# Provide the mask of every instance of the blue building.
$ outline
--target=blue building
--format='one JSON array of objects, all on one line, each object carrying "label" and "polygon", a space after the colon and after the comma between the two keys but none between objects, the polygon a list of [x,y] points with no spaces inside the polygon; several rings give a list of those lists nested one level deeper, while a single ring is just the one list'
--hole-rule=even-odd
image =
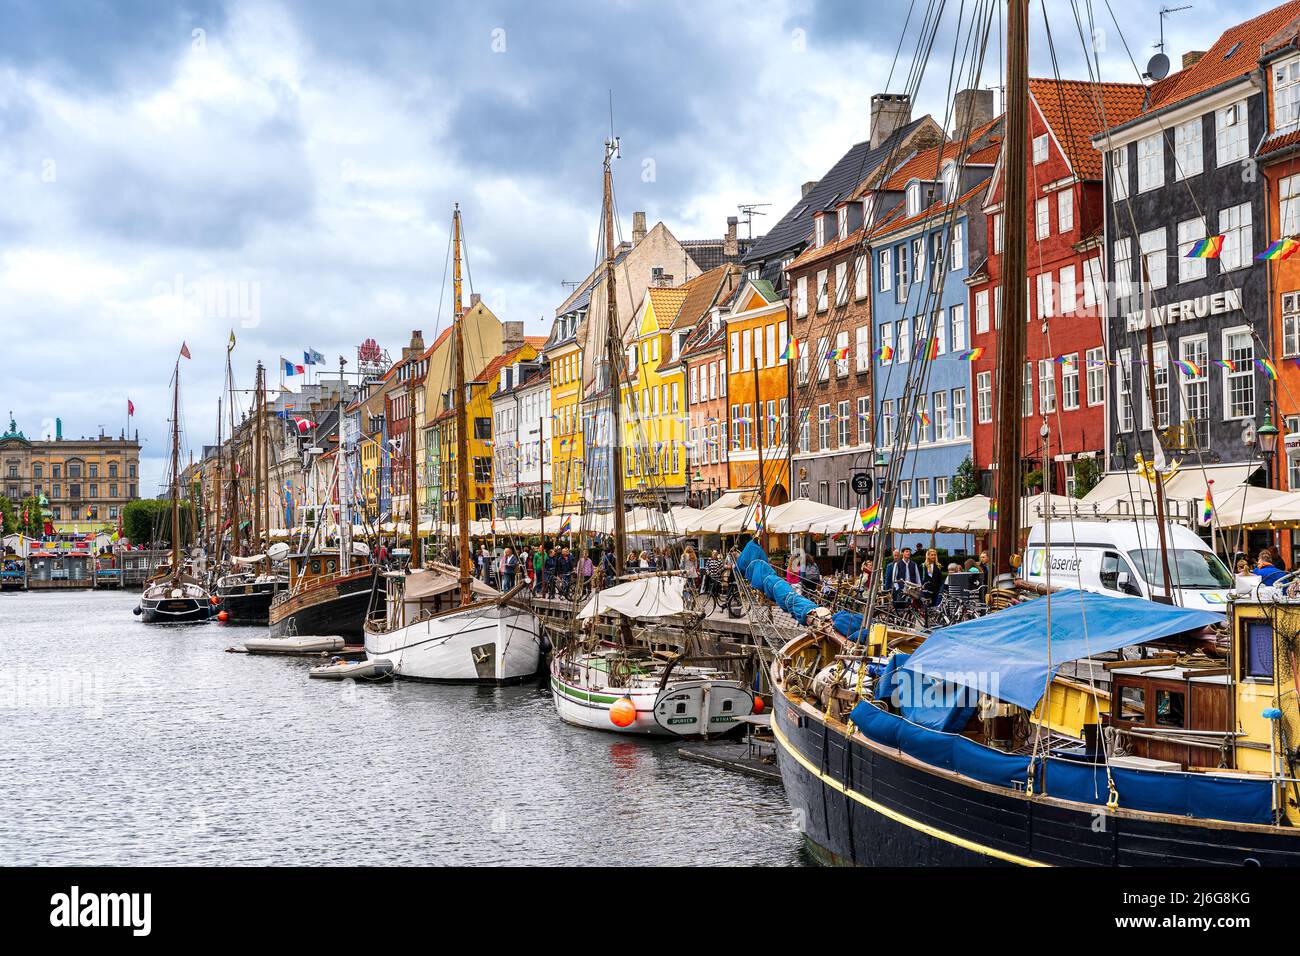
[{"label": "blue building", "polygon": [[[874,398],[876,445],[887,457],[902,456],[893,473],[893,493],[900,518],[902,510],[947,502],[953,477],[964,460],[972,454],[972,399],[967,278],[986,256],[983,202],[998,148],[995,141],[972,136],[970,150],[950,143],[915,157],[899,168],[882,187],[881,194],[902,192],[902,201],[880,219],[868,238],[873,271]],[[964,550],[969,542],[962,535],[939,535],[935,542],[941,549]],[[901,535],[898,544],[929,543],[928,535]]]}]

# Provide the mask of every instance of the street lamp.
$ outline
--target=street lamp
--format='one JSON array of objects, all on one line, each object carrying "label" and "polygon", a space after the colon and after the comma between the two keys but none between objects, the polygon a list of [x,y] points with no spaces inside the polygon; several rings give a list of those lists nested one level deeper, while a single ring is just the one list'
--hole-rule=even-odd
[{"label": "street lamp", "polygon": [[882,486],[888,476],[889,464],[887,458],[882,450],[877,456],[873,465],[873,470],[876,483],[878,487]]},{"label": "street lamp", "polygon": [[1266,486],[1272,488],[1273,457],[1276,451],[1280,433],[1278,428],[1273,424],[1271,418],[1272,402],[1266,403],[1264,422],[1256,431],[1259,452],[1264,459],[1266,470]]}]

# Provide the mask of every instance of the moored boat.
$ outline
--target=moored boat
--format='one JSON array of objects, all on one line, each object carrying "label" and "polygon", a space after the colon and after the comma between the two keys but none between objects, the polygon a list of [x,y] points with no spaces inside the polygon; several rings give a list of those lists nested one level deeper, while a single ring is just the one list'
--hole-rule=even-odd
[{"label": "moored boat", "polygon": [[361,637],[372,598],[382,607],[383,593],[374,586],[377,570],[367,565],[359,568],[341,568],[341,555],[330,552],[311,552],[290,555],[288,587],[277,591],[269,602],[268,622],[272,636],[283,636],[290,633],[305,635],[338,635],[351,638]]}]

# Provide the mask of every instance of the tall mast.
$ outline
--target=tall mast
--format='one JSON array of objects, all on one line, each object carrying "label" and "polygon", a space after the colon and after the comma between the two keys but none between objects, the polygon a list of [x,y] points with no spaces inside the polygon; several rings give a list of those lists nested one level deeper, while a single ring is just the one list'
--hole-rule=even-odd
[{"label": "tall mast", "polygon": [[224,491],[222,459],[223,455],[222,442],[222,405],[223,397],[219,397],[217,414],[216,457],[216,475],[214,485],[214,510],[215,514],[213,544],[213,565],[215,569],[219,569],[221,560],[221,551],[223,530],[222,525],[222,506],[221,499]]},{"label": "tall mast", "polygon": [[[756,430],[757,448],[757,478],[760,507],[759,517],[765,526],[767,511],[767,502],[765,484],[763,452],[763,429],[766,423],[760,396],[760,381],[757,360],[753,366],[754,406],[754,422]],[[759,545],[763,545],[766,536],[765,531],[758,534]]]},{"label": "tall mast", "polygon": [[421,566],[420,549],[419,514],[416,497],[416,439],[415,430],[416,424],[415,405],[416,399],[414,373],[414,365],[408,361],[408,370],[412,373],[408,381],[407,389],[408,397],[408,412],[407,435],[409,513],[411,525],[411,566],[417,568]]},{"label": "tall mast", "polygon": [[172,425],[172,470],[171,509],[172,565],[173,581],[180,578],[180,522],[179,507],[180,489],[179,466],[179,358],[175,368]]},{"label": "tall mast", "polygon": [[256,503],[259,511],[261,527],[261,533],[257,547],[263,548],[269,539],[270,527],[269,500],[269,447],[266,414],[266,397],[265,368],[259,360],[257,371],[258,380],[259,422],[260,438],[259,442],[260,462],[260,469],[257,479]]},{"label": "tall mast", "polygon": [[998,354],[999,377],[998,400],[1001,439],[997,448],[996,503],[997,510],[993,560],[997,577],[1014,575],[1011,559],[1017,549],[1020,526],[1020,460],[1023,436],[1022,377],[1024,373],[1027,308],[1027,207],[1028,79],[1028,0],[1008,0],[1007,43],[1007,76],[1003,176],[1003,312]]},{"label": "tall mast", "polygon": [[461,236],[459,205],[454,206],[453,223],[453,337],[454,388],[453,403],[455,414],[457,466],[456,471],[456,496],[461,605],[470,604],[472,575],[469,547],[469,528],[468,505],[469,498],[468,461],[468,418],[465,393],[466,383],[462,320]]},{"label": "tall mast", "polygon": [[339,495],[339,528],[340,570],[346,574],[350,569],[351,544],[352,540],[351,498],[354,493],[353,486],[354,473],[352,467],[350,449],[344,445],[344,418],[347,405],[345,390],[345,367],[347,360],[344,356],[339,356],[340,377],[339,382],[339,397],[336,428],[338,436],[337,449],[337,459],[339,471],[338,487]]},{"label": "tall mast", "polygon": [[606,141],[603,169],[603,226],[606,253],[605,280],[608,324],[606,349],[612,418],[612,447],[611,452],[613,492],[613,524],[616,574],[620,576],[625,572],[626,542],[626,520],[624,496],[621,414],[622,401],[619,368],[621,353],[621,336],[618,328],[615,277],[615,252],[612,186],[612,160],[619,152],[619,143],[617,137]]},{"label": "tall mast", "polygon": [[230,430],[230,440],[232,444],[230,478],[231,490],[231,523],[232,533],[231,554],[238,554],[240,550],[239,540],[240,536],[239,479],[240,466],[235,415],[235,406],[233,376],[230,351],[227,353],[227,363],[228,411]]},{"label": "tall mast", "polygon": [[253,414],[253,449],[252,464],[253,496],[252,500],[254,549],[260,547],[263,535],[262,518],[260,499],[261,467],[263,442],[261,408],[262,365],[259,361],[255,377],[254,405]]}]

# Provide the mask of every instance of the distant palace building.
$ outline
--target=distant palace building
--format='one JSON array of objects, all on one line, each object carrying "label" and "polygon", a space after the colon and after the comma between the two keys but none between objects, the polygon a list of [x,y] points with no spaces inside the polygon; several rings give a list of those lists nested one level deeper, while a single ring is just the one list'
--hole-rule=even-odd
[{"label": "distant palace building", "polygon": [[128,439],[124,433],[116,438],[103,434],[90,438],[68,439],[63,437],[61,419],[56,419],[53,440],[29,440],[19,429],[11,415],[7,431],[0,436],[0,493],[17,503],[30,496],[46,495],[55,527],[61,531],[65,523],[116,523],[126,503],[138,498],[140,445],[137,437]]}]

